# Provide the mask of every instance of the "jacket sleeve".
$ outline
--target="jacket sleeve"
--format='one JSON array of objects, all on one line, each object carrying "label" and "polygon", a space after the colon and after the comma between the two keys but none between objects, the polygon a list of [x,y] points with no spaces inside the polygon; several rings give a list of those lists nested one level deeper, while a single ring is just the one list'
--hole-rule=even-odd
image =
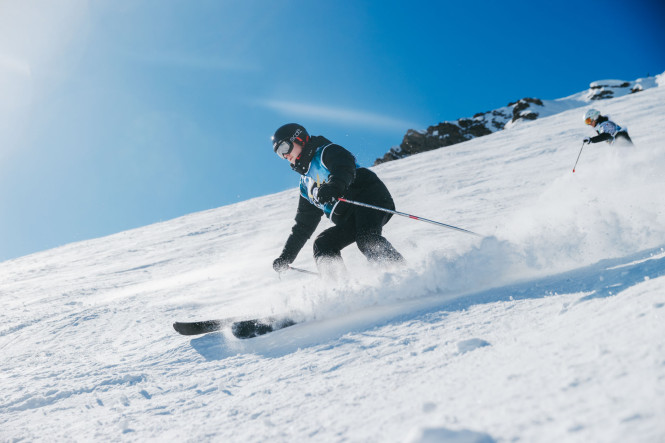
[{"label": "jacket sleeve", "polygon": [[289,237],[286,242],[281,255],[291,263],[293,262],[302,248],[316,229],[321,219],[323,213],[320,209],[313,205],[301,195],[299,200],[298,207],[295,219],[295,224]]},{"label": "jacket sleeve", "polygon": [[608,133],[602,133],[598,135],[593,137],[589,139],[591,143],[597,143],[610,140],[614,138],[613,136]]},{"label": "jacket sleeve", "polygon": [[325,166],[330,172],[328,185],[335,189],[337,195],[342,196],[355,179],[356,173],[356,164],[354,156],[347,150],[338,145],[330,145],[324,152],[322,161]]}]

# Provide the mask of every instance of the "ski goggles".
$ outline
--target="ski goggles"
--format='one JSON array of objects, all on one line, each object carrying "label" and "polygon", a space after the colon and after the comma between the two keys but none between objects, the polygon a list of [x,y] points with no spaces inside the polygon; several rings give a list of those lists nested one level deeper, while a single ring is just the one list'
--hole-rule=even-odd
[{"label": "ski goggles", "polygon": [[591,123],[595,120],[591,120],[593,119],[589,117],[590,118],[586,118],[585,121],[586,125],[591,125]]},{"label": "ski goggles", "polygon": [[293,149],[293,143],[288,140],[283,140],[281,141],[276,143],[274,149],[275,152],[279,157],[284,159],[286,155],[288,155]]}]

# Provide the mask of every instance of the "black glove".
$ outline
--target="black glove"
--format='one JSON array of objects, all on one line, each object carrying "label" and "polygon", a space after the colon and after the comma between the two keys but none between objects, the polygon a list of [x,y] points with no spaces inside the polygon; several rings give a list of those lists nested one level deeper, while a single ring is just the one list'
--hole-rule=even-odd
[{"label": "black glove", "polygon": [[583,142],[585,144],[590,144],[591,142],[591,138],[588,137],[584,139]]},{"label": "black glove", "polygon": [[330,203],[331,203],[341,196],[338,189],[334,186],[330,184],[326,183],[319,187],[314,189],[313,193],[315,200],[324,205]]},{"label": "black glove", "polygon": [[284,272],[288,270],[291,263],[288,259],[282,256],[281,256],[274,260],[273,265],[273,269],[277,272],[279,273]]}]

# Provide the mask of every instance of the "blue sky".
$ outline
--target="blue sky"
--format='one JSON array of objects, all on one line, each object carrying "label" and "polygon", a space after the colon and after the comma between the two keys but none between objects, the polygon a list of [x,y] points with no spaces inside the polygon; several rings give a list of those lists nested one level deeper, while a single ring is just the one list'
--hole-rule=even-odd
[{"label": "blue sky", "polygon": [[298,177],[271,151],[270,136],[281,123],[300,122],[313,134],[324,135],[355,153],[362,165],[369,166],[392,146],[399,145],[405,132],[500,107],[525,96],[554,99],[585,90],[591,81],[615,78],[629,80],[665,72],[665,7],[659,2],[640,1],[532,2],[508,1],[453,2],[439,1],[279,1],[68,0],[58,1],[0,1],[0,261],[75,241],[93,238],[295,187]]}]

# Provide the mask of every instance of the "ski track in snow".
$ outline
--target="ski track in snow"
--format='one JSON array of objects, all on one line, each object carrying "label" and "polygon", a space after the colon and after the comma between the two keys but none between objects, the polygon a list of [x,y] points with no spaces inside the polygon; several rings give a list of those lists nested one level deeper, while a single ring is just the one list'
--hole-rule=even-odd
[{"label": "ski track in snow", "polygon": [[[94,240],[76,243],[0,264],[1,327],[0,432],[1,440],[89,440],[342,441],[659,441],[665,438],[665,291],[665,147],[656,129],[665,115],[665,88],[659,87],[597,104],[629,129],[637,147],[586,146],[574,175],[571,167],[589,130],[581,125],[581,109],[570,110],[457,145],[375,167],[393,193],[398,209],[487,235],[483,240],[394,216],[384,233],[408,259],[408,268],[383,272],[371,267],[353,246],[343,252],[351,278],[334,286],[297,273],[278,280],[270,266],[290,231],[298,195],[292,190]],[[176,335],[170,325],[176,320],[287,314],[306,322],[251,340],[236,340],[228,330],[192,338]],[[311,240],[293,265],[312,270]]]}]

